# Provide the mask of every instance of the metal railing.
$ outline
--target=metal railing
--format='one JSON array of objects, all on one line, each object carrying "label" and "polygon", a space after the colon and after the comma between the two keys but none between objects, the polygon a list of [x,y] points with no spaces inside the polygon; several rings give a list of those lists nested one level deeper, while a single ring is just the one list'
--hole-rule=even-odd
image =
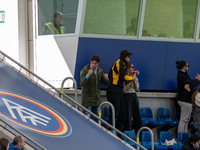
[{"label": "metal railing", "polygon": [[[115,128],[115,110],[113,105],[109,102],[105,101],[106,102],[103,102],[99,105],[98,112],[100,119],[101,117],[101,108],[104,104],[108,104],[111,108],[112,112],[112,124]],[[101,122],[99,119],[99,123],[101,126]],[[113,130],[113,134],[115,134],[115,130]],[[105,113],[105,112],[104,111],[104,113]]]},{"label": "metal railing", "polygon": [[[16,64],[20,67],[19,71],[20,73],[21,68],[23,69],[32,75],[36,78],[37,78],[37,82],[36,83],[40,80],[41,81],[45,84],[47,85],[55,91],[54,96],[56,93],[56,92],[69,100],[74,104],[78,106],[80,108],[87,112],[91,115],[105,124],[105,125],[113,130],[115,130],[119,135],[123,136],[141,148],[145,150],[148,150],[141,145],[123,133],[111,125],[101,118],[100,118],[96,115],[87,109],[76,101],[72,99],[72,98],[68,96],[64,93],[57,89],[53,86],[37,75],[19,63],[10,57],[0,50],[0,52],[3,56],[2,60],[4,60],[4,57],[8,58],[10,60]],[[89,117],[88,117],[84,114],[82,115],[86,117],[89,119],[91,118]],[[70,106],[73,107],[73,105]],[[124,143],[126,143],[125,140]],[[103,128],[105,127],[100,127]]]},{"label": "metal railing", "polygon": [[[64,92],[64,84],[66,80],[71,79],[75,84],[75,101],[78,102],[77,97],[77,83],[75,79],[71,77],[67,77],[62,81],[61,86],[61,92],[65,93]],[[62,96],[61,94],[61,98],[64,100],[63,94]],[[78,107],[79,106],[75,105],[76,109],[78,109]]]},{"label": "metal railing", "polygon": [[[153,133],[151,129],[147,127],[142,127],[138,130],[137,135],[137,141],[139,144],[139,136],[141,132],[141,131],[146,130],[148,130],[150,132],[151,136],[151,150],[154,150],[154,137]],[[137,145],[137,150],[139,150],[139,148]]]}]

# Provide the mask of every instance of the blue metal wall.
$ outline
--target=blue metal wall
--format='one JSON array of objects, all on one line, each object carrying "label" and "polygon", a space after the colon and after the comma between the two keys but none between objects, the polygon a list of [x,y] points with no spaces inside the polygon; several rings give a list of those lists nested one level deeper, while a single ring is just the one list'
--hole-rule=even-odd
[{"label": "blue metal wall", "polygon": [[[105,73],[108,73],[111,66],[119,57],[122,50],[127,49],[133,53],[132,57],[130,61],[134,63],[135,69],[140,71],[140,75],[138,76],[140,84],[140,89],[145,90],[176,90],[176,78],[177,74],[176,63],[175,65],[176,60],[184,60],[188,62],[190,66],[188,74],[194,79],[197,72],[200,72],[200,66],[198,62],[198,59],[200,55],[200,43],[191,43],[175,42],[153,41],[129,40],[113,39],[91,38],[86,38],[80,37],[79,40],[77,55],[75,71],[75,78],[78,84],[78,87],[80,87],[80,71],[85,65],[90,63],[90,59],[92,55],[97,55],[101,58],[100,65],[103,69]],[[106,88],[103,84],[100,88]]]}]

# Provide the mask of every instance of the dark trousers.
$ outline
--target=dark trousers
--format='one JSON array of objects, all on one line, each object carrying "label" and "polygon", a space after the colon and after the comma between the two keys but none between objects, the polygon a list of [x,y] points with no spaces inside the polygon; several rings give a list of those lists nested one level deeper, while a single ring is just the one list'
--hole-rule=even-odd
[{"label": "dark trousers", "polygon": [[[133,130],[133,128],[134,128],[136,135],[137,133],[137,132],[143,125],[142,120],[140,114],[140,109],[138,97],[137,97],[136,93],[126,93],[128,94],[124,94],[124,97],[126,106],[127,118],[125,122],[125,129],[123,130]],[[132,117],[133,119],[133,127],[132,125]]]},{"label": "dark trousers", "polygon": [[[124,123],[126,120],[127,115],[126,112],[126,108],[124,99],[123,94],[115,92],[109,91],[107,91],[106,96],[107,96],[107,100],[114,106],[115,110],[116,127],[116,128],[122,132],[123,132],[124,127]],[[112,111],[110,107],[109,120],[109,122],[112,126]]]}]

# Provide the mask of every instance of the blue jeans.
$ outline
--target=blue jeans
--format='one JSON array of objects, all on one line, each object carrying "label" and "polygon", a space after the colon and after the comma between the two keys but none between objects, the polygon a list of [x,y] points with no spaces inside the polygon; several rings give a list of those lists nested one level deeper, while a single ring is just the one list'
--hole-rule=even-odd
[{"label": "blue jeans", "polygon": [[[84,108],[86,108],[90,111],[97,115],[98,117],[98,110],[99,106],[91,106],[87,107]],[[84,111],[84,114],[88,116],[88,117],[92,117],[91,116],[88,112]],[[94,118],[94,121],[98,123],[98,119]]]},{"label": "blue jeans", "polygon": [[195,130],[196,131],[199,136],[200,134],[200,126],[194,126]]}]

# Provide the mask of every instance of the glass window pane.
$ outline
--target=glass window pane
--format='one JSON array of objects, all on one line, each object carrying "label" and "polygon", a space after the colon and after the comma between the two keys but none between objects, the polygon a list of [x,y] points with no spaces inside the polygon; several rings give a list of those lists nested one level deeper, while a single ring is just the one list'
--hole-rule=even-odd
[{"label": "glass window pane", "polygon": [[[147,0],[146,3],[145,15],[144,19],[143,30],[144,31],[144,30],[148,32],[148,36],[157,37],[165,37],[186,38],[193,38],[193,36],[195,21],[196,17],[197,5],[198,0]],[[143,36],[146,36],[145,35],[143,31]]]},{"label": "glass window pane", "polygon": [[137,33],[137,29],[138,15],[140,4],[140,0],[87,0],[86,12],[85,15],[84,28],[83,33],[92,34],[98,34],[117,35],[136,35]]},{"label": "glass window pane", "polygon": [[71,33],[75,33],[76,20],[77,16],[78,4],[79,0],[38,0],[38,30],[39,35],[56,34],[62,34]]}]

